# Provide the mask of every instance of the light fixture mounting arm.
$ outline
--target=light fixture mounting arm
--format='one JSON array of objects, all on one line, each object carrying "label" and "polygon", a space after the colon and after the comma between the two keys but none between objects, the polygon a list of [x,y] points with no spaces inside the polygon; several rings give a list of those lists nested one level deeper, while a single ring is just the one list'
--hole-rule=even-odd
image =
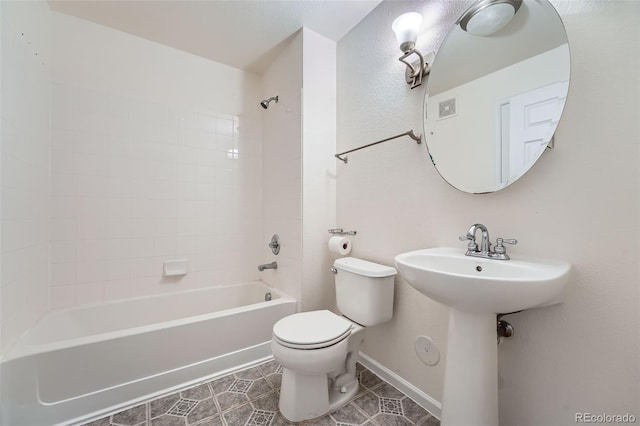
[{"label": "light fixture mounting arm", "polygon": [[[421,85],[423,77],[429,74],[430,70],[430,64],[435,56],[434,52],[427,53],[427,60],[414,46],[409,50],[405,51],[403,55],[398,60],[406,65],[405,79],[407,83],[411,85],[411,90]],[[412,62],[407,59],[413,55],[417,55],[418,59]]]}]

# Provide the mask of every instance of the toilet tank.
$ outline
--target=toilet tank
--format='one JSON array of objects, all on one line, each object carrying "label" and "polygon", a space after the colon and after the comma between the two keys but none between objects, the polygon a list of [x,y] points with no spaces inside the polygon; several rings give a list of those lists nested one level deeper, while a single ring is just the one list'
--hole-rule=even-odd
[{"label": "toilet tank", "polygon": [[394,277],[397,273],[395,268],[351,257],[337,259],[334,263],[334,267],[337,271],[335,278],[337,306],[341,313],[348,318],[364,326],[372,326],[389,321],[393,316]]}]

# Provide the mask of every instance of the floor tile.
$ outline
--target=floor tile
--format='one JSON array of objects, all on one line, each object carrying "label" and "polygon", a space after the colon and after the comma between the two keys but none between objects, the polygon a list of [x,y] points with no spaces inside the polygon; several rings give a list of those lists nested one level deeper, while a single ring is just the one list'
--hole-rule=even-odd
[{"label": "floor tile", "polygon": [[382,383],[384,381],[369,370],[365,370],[360,372],[359,383],[366,389],[374,387]]},{"label": "floor tile", "polygon": [[278,414],[279,394],[274,391],[273,392],[263,395],[253,400],[251,404],[255,409],[268,411],[272,411]]},{"label": "floor tile", "polygon": [[180,393],[181,397],[193,400],[202,400],[207,399],[213,397],[208,384],[205,383],[186,390],[181,392]]},{"label": "floor tile", "polygon": [[405,395],[394,387],[385,382],[380,385],[372,389],[373,393],[382,398],[399,399],[404,397]]},{"label": "floor tile", "polygon": [[186,426],[186,419],[183,417],[179,417],[167,414],[158,417],[154,419],[152,419],[150,425],[153,426]]},{"label": "floor tile", "polygon": [[223,414],[224,419],[229,426],[236,425],[245,425],[251,416],[254,410],[250,404],[246,404],[233,409],[228,411]]},{"label": "floor tile", "polygon": [[247,404],[250,401],[245,393],[228,392],[224,392],[216,395],[216,399],[220,406],[221,411],[225,412],[241,405]]},{"label": "floor tile", "polygon": [[428,417],[421,420],[417,422],[417,426],[440,426],[440,421],[436,418],[430,415]]},{"label": "floor tile", "polygon": [[181,416],[183,417],[188,415],[195,407],[198,403],[198,401],[181,398],[171,407],[167,414],[175,416]]},{"label": "floor tile", "polygon": [[150,415],[152,419],[160,416],[167,413],[176,403],[180,398],[180,394],[174,394],[151,401],[149,404],[150,408]]},{"label": "floor tile", "polygon": [[198,402],[198,403],[194,408],[187,416],[187,423],[191,425],[205,419],[216,415],[218,411],[217,407],[213,398],[209,398]]},{"label": "floor tile", "polygon": [[193,426],[225,426],[222,421],[220,415],[217,415],[210,418],[204,420],[200,422],[194,424]]},{"label": "floor tile", "polygon": [[401,400],[403,412],[404,416],[408,418],[411,421],[417,424],[421,420],[428,416],[430,416],[429,412],[420,406],[408,397],[406,397]]},{"label": "floor tile", "polygon": [[410,420],[403,416],[384,413],[381,413],[373,417],[373,421],[382,426],[410,426],[414,424]]},{"label": "floor tile", "polygon": [[379,399],[376,395],[371,392],[368,392],[356,398],[352,403],[356,405],[370,417],[374,416],[380,412],[379,407]]},{"label": "floor tile", "polygon": [[360,411],[356,407],[356,406],[351,403],[334,412],[330,415],[338,424],[353,425],[362,425],[366,423],[369,419]]},{"label": "floor tile", "polygon": [[146,404],[142,404],[144,405],[139,405],[115,414],[113,416],[111,420],[114,424],[125,426],[136,426],[140,424],[144,424],[147,420],[147,411]]},{"label": "floor tile", "polygon": [[[260,365],[176,392],[118,412],[87,424],[87,426],[276,426],[293,425],[279,411],[279,394],[283,368],[273,360]],[[300,426],[439,426],[440,422],[422,407],[359,363],[355,366],[360,388],[358,394],[347,405],[325,416],[294,424]]]},{"label": "floor tile", "polygon": [[84,424],[83,426],[110,426],[111,422],[110,421],[110,417],[106,417],[106,418],[99,419],[95,421],[93,421],[89,423]]},{"label": "floor tile", "polygon": [[216,415],[216,416],[206,419],[193,425],[194,426],[225,426],[222,421],[220,415]]}]

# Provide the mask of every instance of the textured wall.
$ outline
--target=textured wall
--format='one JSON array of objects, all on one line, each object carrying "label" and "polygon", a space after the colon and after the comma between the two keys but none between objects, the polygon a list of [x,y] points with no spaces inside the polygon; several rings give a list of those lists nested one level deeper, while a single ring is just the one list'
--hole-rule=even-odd
[{"label": "textured wall", "polygon": [[1,215],[1,276],[0,353],[5,353],[23,332],[29,329],[49,308],[49,211],[49,185],[50,49],[49,9],[46,2],[20,2],[2,1],[1,6],[2,73],[0,88],[2,93],[1,118],[1,180],[0,193]]},{"label": "textured wall", "polygon": [[[353,255],[391,265],[396,254],[420,248],[443,246],[465,247],[456,238],[476,221],[487,225],[493,237],[516,237],[520,243],[510,251],[523,255],[563,259],[574,266],[570,293],[564,304],[509,316],[517,334],[499,347],[500,417],[503,425],[574,425],[574,412],[638,413],[640,355],[638,330],[639,184],[638,119],[639,55],[637,19],[640,14],[640,3],[630,1],[602,2],[554,2],[566,26],[572,57],[570,90],[564,115],[556,134],[556,149],[546,153],[527,175],[508,188],[493,194],[475,195],[458,192],[442,180],[429,161],[424,149],[407,139],[395,141],[352,154],[347,165],[338,164],[337,215],[340,225],[358,230]],[[413,128],[420,133],[424,87],[412,91],[403,81],[403,70],[391,25],[396,16],[413,9],[425,16],[418,48],[436,51],[448,29],[469,2],[385,1],[338,43],[338,150],[344,150]],[[446,355],[448,309],[422,296],[398,277],[394,318],[390,323],[368,329],[363,351],[439,401],[442,397],[444,362],[432,368],[421,364],[412,350],[416,335],[428,334]]]}]

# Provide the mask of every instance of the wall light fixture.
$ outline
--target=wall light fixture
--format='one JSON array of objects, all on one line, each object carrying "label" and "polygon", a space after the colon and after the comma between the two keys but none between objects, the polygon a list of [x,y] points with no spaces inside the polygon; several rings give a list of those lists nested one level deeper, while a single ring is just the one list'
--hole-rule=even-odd
[{"label": "wall light fixture", "polygon": [[471,6],[463,15],[457,23],[465,31],[471,34],[479,36],[490,36],[504,27],[510,22],[522,4],[522,0],[480,0]]},{"label": "wall light fixture", "polygon": [[[422,21],[422,15],[416,12],[410,12],[401,15],[393,21],[392,28],[395,33],[400,49],[404,54],[398,59],[407,66],[405,76],[407,83],[410,84],[412,89],[421,85],[423,76],[429,74],[430,66],[423,55],[415,48],[417,37]],[[414,55],[419,58],[411,62],[408,58]],[[429,52],[427,55],[435,56],[435,52]]]}]

